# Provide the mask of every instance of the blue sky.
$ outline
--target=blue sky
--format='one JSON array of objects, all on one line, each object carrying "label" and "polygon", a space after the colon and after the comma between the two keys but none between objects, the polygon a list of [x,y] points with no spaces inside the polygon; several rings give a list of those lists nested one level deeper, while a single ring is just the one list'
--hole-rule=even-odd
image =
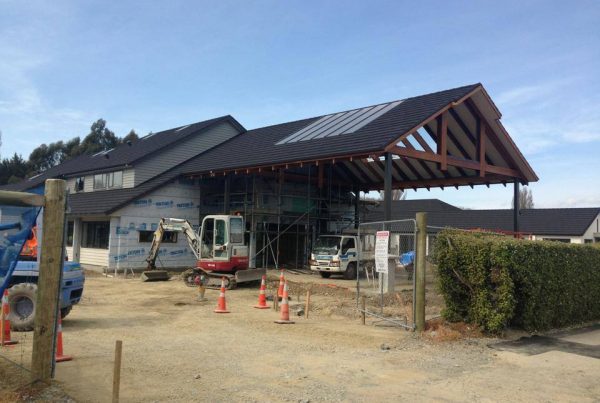
[{"label": "blue sky", "polygon": [[[102,116],[114,132],[123,136],[132,128],[143,134],[226,114],[234,115],[247,129],[368,105],[482,81],[503,114],[503,122],[541,179],[531,186],[537,207],[600,206],[600,1],[424,1],[420,2],[384,1],[215,1],[121,2],[0,1],[0,127],[3,142],[0,153],[3,158],[17,152],[26,157],[36,145],[87,134],[91,123]],[[509,208],[512,188],[499,187],[409,192],[408,198],[437,197],[460,206],[475,208]]]}]

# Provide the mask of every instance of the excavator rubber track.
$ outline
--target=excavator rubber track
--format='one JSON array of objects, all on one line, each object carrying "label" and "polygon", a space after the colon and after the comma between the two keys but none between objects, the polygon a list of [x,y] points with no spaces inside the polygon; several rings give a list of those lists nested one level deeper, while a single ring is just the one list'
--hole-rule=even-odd
[{"label": "excavator rubber track", "polygon": [[235,289],[238,283],[242,282],[257,281],[261,279],[262,275],[266,274],[266,269],[254,269],[240,270],[233,274],[207,271],[199,268],[192,268],[187,270],[182,274],[182,278],[185,284],[190,287],[197,287],[196,277],[204,275],[209,280],[205,287],[211,289],[220,289],[222,279],[225,278],[225,285],[227,290]]}]

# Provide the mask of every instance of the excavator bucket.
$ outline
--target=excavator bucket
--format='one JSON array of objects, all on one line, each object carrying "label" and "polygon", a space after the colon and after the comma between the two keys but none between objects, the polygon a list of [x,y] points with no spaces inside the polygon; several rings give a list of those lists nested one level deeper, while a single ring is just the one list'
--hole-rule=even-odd
[{"label": "excavator bucket", "polygon": [[163,270],[148,270],[150,271],[146,271],[142,272],[141,279],[144,282],[163,281],[167,281],[171,278],[167,271]]},{"label": "excavator bucket", "polygon": [[262,276],[266,274],[266,269],[262,268],[258,268],[254,269],[250,269],[240,270],[235,273],[235,278],[237,283],[240,283],[261,280]]}]

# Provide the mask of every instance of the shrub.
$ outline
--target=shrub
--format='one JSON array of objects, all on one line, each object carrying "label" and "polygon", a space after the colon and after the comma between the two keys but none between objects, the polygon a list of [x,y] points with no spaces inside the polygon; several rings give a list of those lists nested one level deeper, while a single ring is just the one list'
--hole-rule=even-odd
[{"label": "shrub", "polygon": [[472,233],[454,230],[444,230],[438,234],[435,245],[435,257],[439,278],[439,287],[447,305],[442,315],[449,321],[462,320],[478,324],[490,332],[497,332],[509,325],[518,326],[530,331],[566,326],[600,318],[600,249],[596,247],[543,241],[525,241],[497,235],[482,233]]}]

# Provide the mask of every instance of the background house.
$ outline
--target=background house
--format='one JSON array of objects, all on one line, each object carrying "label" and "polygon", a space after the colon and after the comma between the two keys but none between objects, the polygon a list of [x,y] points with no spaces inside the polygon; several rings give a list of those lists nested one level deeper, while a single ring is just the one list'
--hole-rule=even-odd
[{"label": "background house", "polygon": [[[524,238],[535,240],[548,240],[572,243],[589,243],[600,242],[600,207],[594,208],[575,208],[523,209],[519,211],[519,229]],[[428,212],[428,225],[439,227],[449,227],[465,229],[481,229],[511,233],[513,229],[513,209],[475,210],[461,209],[436,199],[426,199],[422,200],[409,200],[393,201],[392,206],[392,219],[409,219],[415,217],[415,212]],[[380,221],[383,217],[383,206],[372,206],[365,214],[365,221]]]}]

